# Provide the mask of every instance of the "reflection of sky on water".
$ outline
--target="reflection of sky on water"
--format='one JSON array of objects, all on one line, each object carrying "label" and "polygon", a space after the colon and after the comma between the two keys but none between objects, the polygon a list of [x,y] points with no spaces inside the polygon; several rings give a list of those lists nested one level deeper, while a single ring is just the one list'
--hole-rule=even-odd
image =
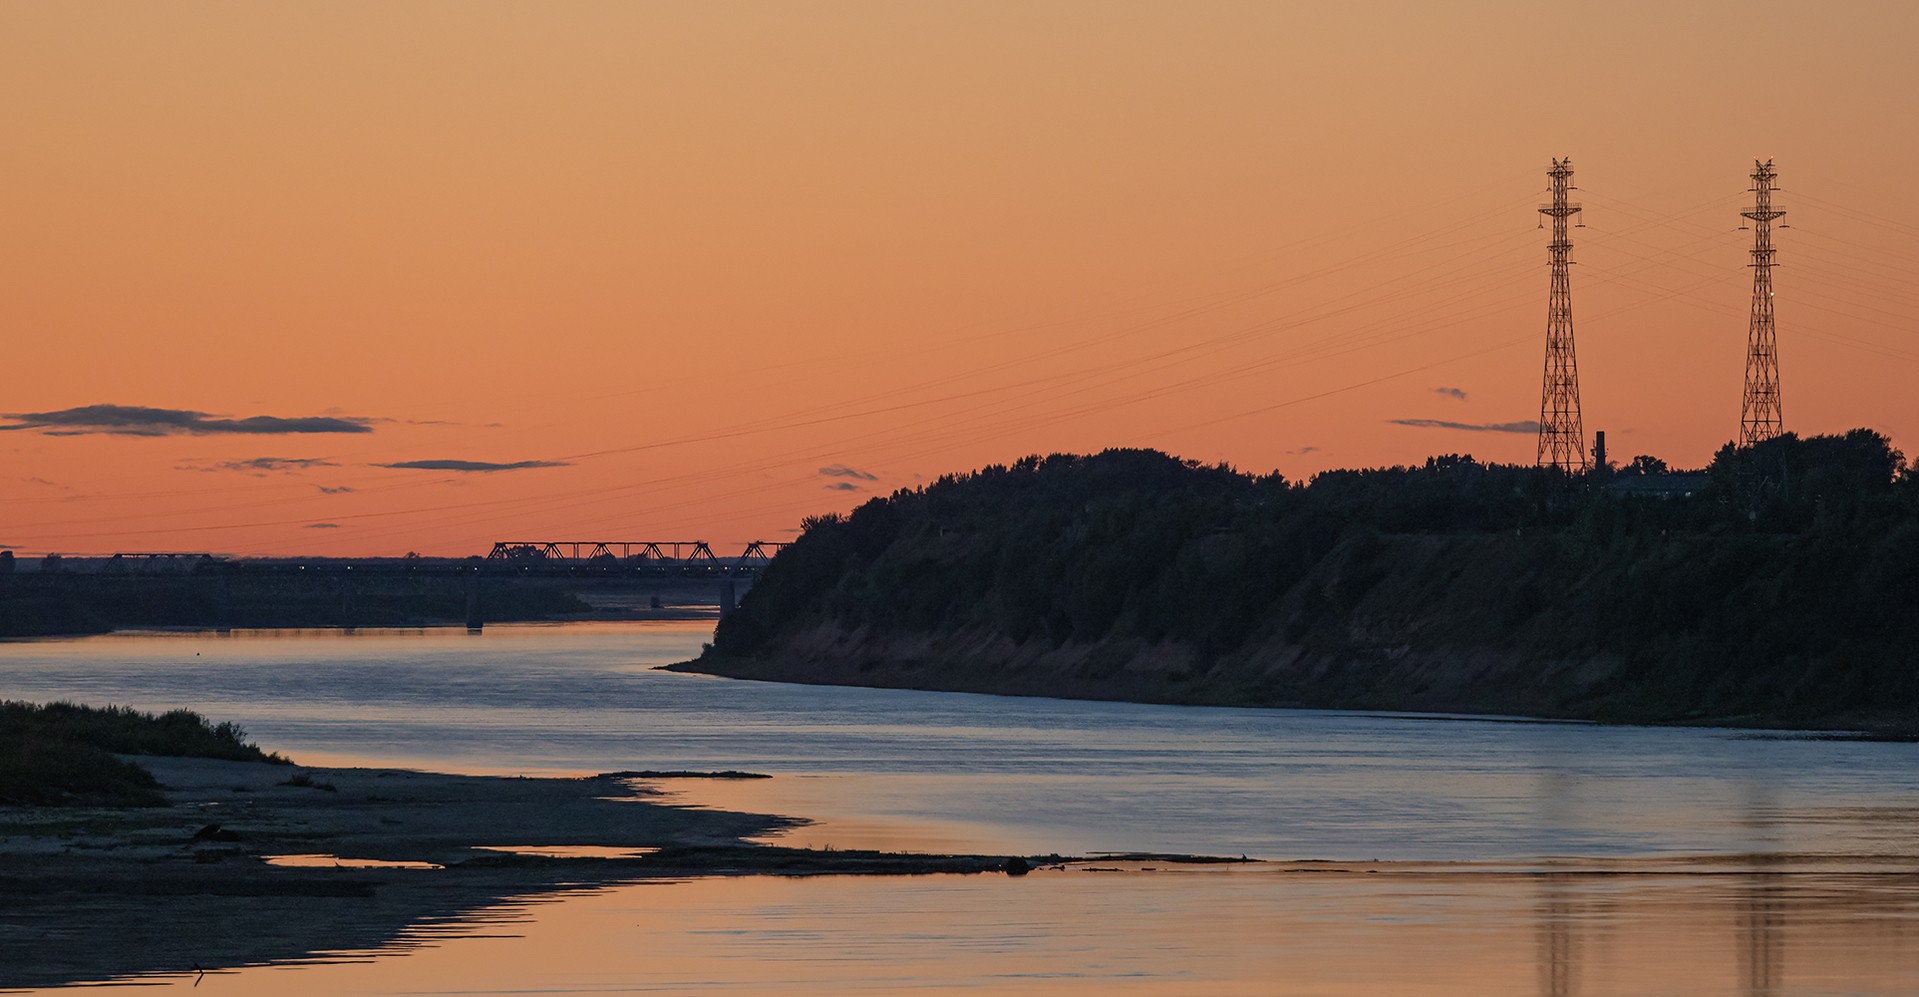
[{"label": "reflection of sky on water", "polygon": [[[658,782],[681,801],[824,818],[787,838],[797,844],[910,849],[1157,850],[1350,859],[1350,864],[1041,872],[1030,876],[741,878],[638,885],[505,905],[466,919],[418,926],[389,956],[238,970],[197,981],[226,993],[322,994],[991,992],[996,994],[1455,995],[1737,994],[1743,996],[1919,993],[1919,891],[1907,874],[1919,852],[1919,746],[1756,739],[1719,731],[1440,721],[1330,713],[1176,708],[733,682],[650,670],[694,654],[709,632],[699,624],[625,624],[402,633],[130,636],[0,645],[0,697],[183,706],[245,724],[264,743],[308,762],[350,761],[503,773],[732,768],[780,773],[772,780]],[[1425,867],[1363,861],[1372,858],[1476,861]],[[194,977],[160,977],[138,983],[190,988]]]},{"label": "reflection of sky on water", "polygon": [[1919,855],[1919,746],[1761,739],[1724,731],[1430,720],[1323,712],[1168,707],[740,682],[658,672],[652,666],[693,656],[710,633],[705,624],[641,623],[401,632],[126,636],[0,645],[0,697],[125,703],[151,709],[185,706],[245,725],[263,744],[310,763],[350,761],[502,773],[734,768],[786,774],[787,778],[735,784],[677,783],[664,787],[699,802],[822,818],[823,825],[795,833],[795,842],[1038,851],[1148,850],[1348,859],[1507,859],[1532,857],[1721,854],[1774,851]]},{"label": "reflection of sky on water", "polygon": [[[1919,975],[1919,947],[1910,943],[1919,896],[1896,876],[1538,876],[1385,869],[1377,874],[1160,868],[1153,872],[1041,872],[1019,879],[1000,876],[733,878],[651,883],[567,894],[554,903],[515,903],[415,929],[384,958],[349,951],[297,966],[259,967],[209,974],[195,992],[309,995],[680,993],[828,995],[978,992],[999,995],[1107,995],[1542,997],[1686,995],[1891,997],[1910,993]],[[194,976],[178,975],[135,981],[147,986],[193,987]]]}]

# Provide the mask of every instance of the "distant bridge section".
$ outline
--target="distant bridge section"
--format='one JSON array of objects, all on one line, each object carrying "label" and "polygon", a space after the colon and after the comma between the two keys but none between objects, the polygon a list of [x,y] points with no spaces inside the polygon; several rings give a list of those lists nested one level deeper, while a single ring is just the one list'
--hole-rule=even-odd
[{"label": "distant bridge section", "polygon": [[214,607],[209,614],[223,630],[235,616],[235,604],[278,606],[291,613],[349,622],[362,616],[355,603],[389,602],[389,616],[411,606],[446,603],[447,590],[464,593],[466,625],[475,631],[483,626],[489,604],[512,606],[537,590],[599,588],[653,591],[652,609],[660,609],[660,590],[680,592],[710,586],[722,618],[736,608],[738,593],[753,582],[787,542],[752,541],[732,556],[721,556],[704,540],[675,541],[507,541],[496,543],[485,557],[444,558],[419,556],[359,558],[230,558],[199,551],[122,551],[107,557],[62,557],[50,554],[35,570],[23,572],[35,585],[70,588],[170,586]]},{"label": "distant bridge section", "polygon": [[571,569],[583,567],[634,571],[645,574],[716,575],[757,574],[787,542],[752,541],[735,557],[720,557],[707,542],[695,540],[674,541],[496,541],[485,561],[517,568]]},{"label": "distant bridge section", "polygon": [[704,540],[673,541],[504,541],[495,543],[486,557],[429,558],[411,554],[403,558],[227,558],[204,552],[122,551],[106,557],[56,559],[57,565],[40,569],[47,572],[131,576],[178,575],[241,575],[390,574],[414,576],[496,574],[523,576],[567,576],[615,580],[621,577],[750,578],[756,576],[788,542],[756,540],[746,544],[737,555],[721,556]]}]

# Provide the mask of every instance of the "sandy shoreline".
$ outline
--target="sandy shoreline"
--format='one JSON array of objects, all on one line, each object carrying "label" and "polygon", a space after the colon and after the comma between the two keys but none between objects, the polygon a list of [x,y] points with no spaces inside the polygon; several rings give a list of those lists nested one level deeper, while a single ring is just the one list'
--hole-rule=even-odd
[{"label": "sandy shoreline", "polygon": [[[742,873],[773,874],[979,872],[1006,868],[1006,857],[889,855],[853,852],[817,853],[747,844],[747,840],[796,823],[793,818],[695,808],[658,802],[643,781],[617,775],[570,779],[456,776],[395,769],[309,768],[213,759],[138,758],[168,789],[169,806],[157,808],[0,808],[0,989],[98,981],[145,973],[208,970],[392,945],[412,928],[506,901],[647,878]],[[269,864],[278,856],[329,856],[305,866]],[[584,846],[595,857],[552,857],[570,846]],[[349,860],[406,863],[410,866],[359,867]]]},{"label": "sandy shoreline", "polygon": [[[530,907],[621,884],[736,875],[802,876],[1004,872],[1039,866],[1041,875],[1211,875],[1353,884],[1393,881],[1403,888],[1477,891],[1517,882],[1564,890],[1571,884],[1724,883],[1724,890],[1797,890],[1811,898],[1828,897],[1835,882],[1879,890],[1909,883],[1914,867],[1906,855],[1700,855],[1472,862],[1206,859],[1180,855],[1104,854],[1075,858],[913,854],[783,848],[749,842],[797,822],[792,818],[664,803],[650,784],[691,773],[617,773],[581,778],[482,777],[367,768],[304,768],[258,763],[142,757],[169,790],[169,807],[120,809],[0,807],[0,991],[149,977],[187,979],[203,971],[399,953],[449,937],[502,931]],[[279,856],[330,856],[409,865],[363,867],[322,858],[296,866],[268,864]],[[552,857],[572,845],[594,857]]]}]

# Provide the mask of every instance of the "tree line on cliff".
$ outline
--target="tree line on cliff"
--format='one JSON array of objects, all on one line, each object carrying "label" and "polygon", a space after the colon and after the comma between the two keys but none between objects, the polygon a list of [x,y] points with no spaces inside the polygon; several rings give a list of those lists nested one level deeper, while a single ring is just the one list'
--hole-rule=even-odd
[{"label": "tree line on cliff", "polygon": [[[1139,450],[1023,458],[871,500],[849,514],[812,517],[716,633],[712,658],[778,659],[796,635],[823,624],[868,635],[994,633],[1023,648],[1105,643],[1177,644],[1199,663],[1157,697],[1182,701],[1485,709],[1622,719],[1753,716],[1782,721],[1913,709],[1919,698],[1911,664],[1919,632],[1919,472],[1880,434],[1863,429],[1836,436],[1783,436],[1749,447],[1725,446],[1703,471],[1674,475],[1653,457],[1583,475],[1441,455],[1419,466],[1329,471],[1299,483]],[[1594,667],[1558,670],[1552,687],[1523,688],[1497,668],[1472,681],[1440,674],[1415,680],[1404,662],[1478,653]],[[1260,662],[1279,650],[1332,666],[1275,671]]]}]

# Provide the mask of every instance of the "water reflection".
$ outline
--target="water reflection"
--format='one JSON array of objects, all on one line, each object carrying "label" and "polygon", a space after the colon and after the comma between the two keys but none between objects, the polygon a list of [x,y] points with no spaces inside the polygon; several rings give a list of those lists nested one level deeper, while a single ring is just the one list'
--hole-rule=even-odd
[{"label": "water reflection", "polygon": [[1913,870],[1874,872],[1828,871],[1850,865],[1847,857],[1762,854],[1732,860],[1701,858],[1692,870],[1653,863],[1640,870],[1604,866],[1529,873],[1533,902],[1521,917],[1531,931],[1530,953],[1537,980],[1530,992],[1544,997],[1608,994],[1719,992],[1751,997],[1845,994],[1908,994],[1919,992],[1919,874]]},{"label": "water reflection", "polygon": [[[1539,992],[1543,997],[1573,997],[1578,956],[1574,905],[1578,888],[1562,873],[1547,873],[1537,877],[1538,903],[1537,916]],[[1578,826],[1576,815],[1579,791],[1576,763],[1563,740],[1550,736],[1550,731],[1543,731],[1529,743],[1531,757],[1538,772],[1534,797],[1541,826],[1563,835]]]},{"label": "water reflection", "polygon": [[1783,968],[1786,931],[1787,887],[1781,875],[1765,867],[1782,861],[1776,856],[1756,856],[1761,865],[1744,877],[1739,894],[1740,987],[1742,993],[1755,997],[1775,997],[1784,979]]},{"label": "water reflection", "polygon": [[[1919,856],[1919,745],[1760,740],[1722,731],[1464,722],[1304,711],[1167,707],[739,682],[655,671],[653,666],[695,655],[711,628],[687,622],[489,627],[479,638],[453,632],[286,633],[223,640],[199,633],[0,645],[0,697],[192,708],[242,725],[265,744],[310,764],[365,763],[496,774],[575,774],[625,769],[744,769],[782,776],[739,792],[769,797],[775,811],[825,819],[815,832],[827,843],[1015,852],[1148,850],[1290,858],[1462,860],[1784,851]],[[1757,785],[1771,795],[1760,809],[1747,798]],[[1774,823],[1756,829],[1750,815],[1764,811]]]},{"label": "water reflection", "polygon": [[1546,874],[1537,877],[1540,898],[1537,914],[1539,989],[1540,997],[1572,997],[1576,992],[1575,976],[1578,956],[1576,945],[1574,899],[1577,893],[1564,874]]},{"label": "water reflection", "polygon": [[[1802,865],[1694,873],[1580,868],[1529,871],[1389,864],[1319,869],[1280,864],[1234,869],[1124,866],[1113,872],[1043,871],[1018,880],[1001,876],[732,878],[664,882],[566,894],[555,901],[491,906],[403,938],[401,954],[349,951],[304,964],[239,969],[210,976],[200,985],[229,993],[321,994],[670,992],[798,994],[980,992],[999,994],[1298,995],[1354,997],[1415,992],[1434,997],[1587,997],[1597,995],[1737,994],[1746,997],[1911,994],[1919,977],[1919,895],[1909,875],[1818,872]],[[126,982],[187,987],[193,978],[176,974]]]},{"label": "water reflection", "polygon": [[343,858],[332,854],[307,853],[297,854],[268,855],[263,857],[265,864],[294,868],[381,869],[444,869],[438,864],[416,861],[371,859],[367,858]]},{"label": "water reflection", "polygon": [[[1295,711],[1192,709],[739,683],[652,671],[650,666],[690,656],[710,634],[698,625],[488,628],[484,636],[397,633],[123,638],[0,646],[0,697],[187,706],[242,723],[264,742],[311,764],[343,759],[492,774],[729,768],[778,773],[750,783],[664,783],[677,801],[820,818],[788,843],[996,853],[1141,849],[1338,861],[1232,869],[1036,873],[1032,876],[709,880],[629,887],[512,906],[512,932],[499,930],[503,908],[464,912],[404,937],[405,952],[353,963],[249,968],[205,980],[232,993],[722,992],[820,994],[965,990],[1054,994],[1579,995],[1706,994],[1919,994],[1919,746],[1753,740],[1721,731],[1453,723]],[[345,905],[327,932],[259,915],[296,945],[358,949],[397,930],[366,931],[364,909]],[[125,923],[166,924],[170,911],[157,908]],[[325,906],[316,900],[287,915],[311,918]],[[191,977],[139,981],[188,987]]]},{"label": "water reflection", "polygon": [[1739,958],[1741,993],[1753,997],[1774,997],[1783,979],[1786,885],[1780,874],[1786,858],[1775,851],[1780,837],[1777,827],[1777,800],[1767,779],[1759,778],[1746,782],[1746,824],[1763,851],[1751,857],[1751,871],[1743,878],[1739,894]]}]

